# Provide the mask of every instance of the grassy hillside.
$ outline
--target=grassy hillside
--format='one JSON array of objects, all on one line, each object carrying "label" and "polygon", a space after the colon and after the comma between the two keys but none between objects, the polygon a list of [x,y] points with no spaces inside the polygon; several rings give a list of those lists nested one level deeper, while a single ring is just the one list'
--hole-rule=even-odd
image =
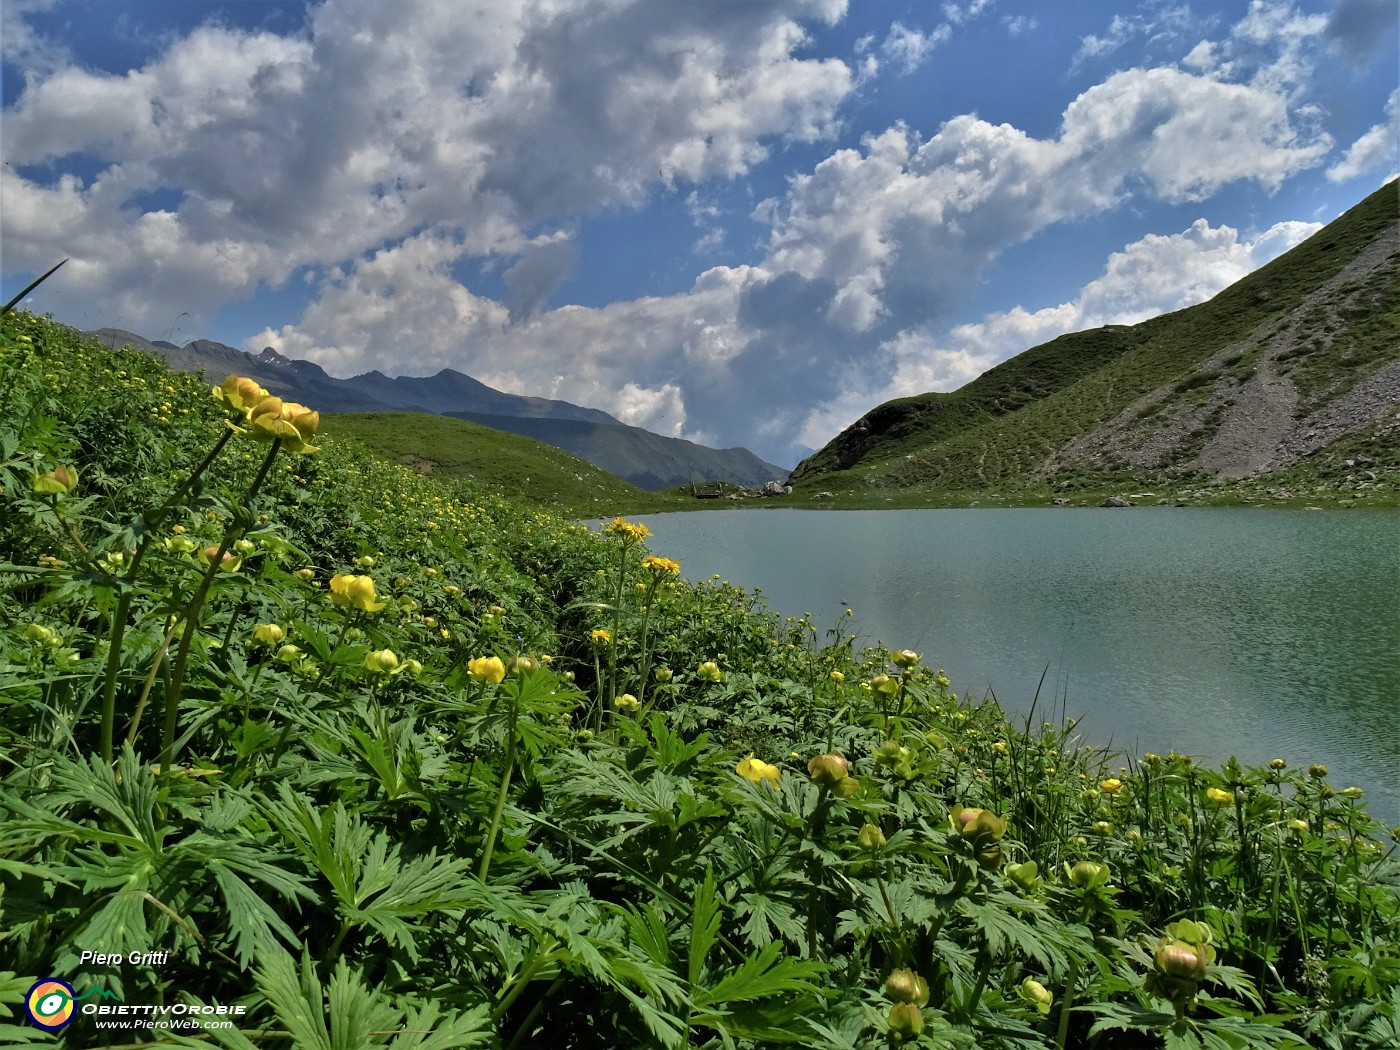
[{"label": "grassy hillside", "polygon": [[1261,768],[1202,768],[1183,755],[1113,755],[1084,746],[1061,708],[1010,726],[994,703],[971,703],[913,651],[853,650],[839,630],[770,615],[752,593],[715,581],[693,585],[624,518],[596,532],[460,480],[450,485],[376,459],[246,385],[210,389],[138,352],[113,352],[23,313],[0,324],[0,1045],[438,1050],[603,1047],[872,1050],[898,1045],[992,1050],[1393,1046],[1400,1029],[1400,836],[1377,825],[1361,797],[1297,755]]},{"label": "grassy hillside", "polygon": [[[1264,491],[1270,474],[1286,471],[1291,497],[1393,500],[1397,491],[1396,432],[1387,406],[1400,402],[1400,245],[1397,235],[1396,185],[1391,183],[1302,244],[1205,303],[1139,324],[1070,334],[1016,356],[956,392],[899,399],[876,408],[798,467],[793,478],[806,488],[849,493],[880,489],[974,492],[1169,486],[1176,491],[1228,482],[1237,492]],[[1333,476],[1356,448],[1380,476],[1338,489]]]},{"label": "grassy hillside", "polygon": [[686,508],[691,501],[676,494],[653,493],[641,490],[563,450],[534,440],[460,419],[420,413],[359,413],[329,415],[322,418],[322,430],[328,435],[358,441],[384,459],[438,479],[466,479],[478,487],[527,504],[550,508],[560,513],[584,516],[621,512],[634,513]]}]

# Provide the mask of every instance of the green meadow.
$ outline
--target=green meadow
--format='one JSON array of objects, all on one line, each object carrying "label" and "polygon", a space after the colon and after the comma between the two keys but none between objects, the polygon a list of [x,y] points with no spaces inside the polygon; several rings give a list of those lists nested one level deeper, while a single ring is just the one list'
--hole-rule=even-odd
[{"label": "green meadow", "polygon": [[[1373,1050],[1400,1045],[1400,834],[1370,817],[1366,797],[1299,753],[1256,767],[1205,768],[1183,754],[1124,755],[1085,746],[1069,709],[1047,704],[1016,725],[992,702],[976,702],[914,650],[854,649],[844,626],[775,616],[752,591],[717,580],[695,584],[622,513],[657,508],[568,463],[579,488],[550,497],[527,454],[483,476],[441,461],[429,475],[368,454],[369,426],[421,457],[425,439],[394,418],[346,426],[218,375],[203,383],[133,351],[109,351],[46,319],[18,312],[0,321],[0,1044],[72,1047],[391,1048],[1102,1048],[1316,1047]],[[150,1007],[187,1024],[98,1028],[123,1006]],[[591,531],[578,517],[614,518]]]}]

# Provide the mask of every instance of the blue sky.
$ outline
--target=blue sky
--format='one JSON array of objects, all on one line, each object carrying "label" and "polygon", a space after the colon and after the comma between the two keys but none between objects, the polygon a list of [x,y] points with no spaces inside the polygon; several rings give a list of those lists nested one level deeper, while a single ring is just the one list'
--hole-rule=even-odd
[{"label": "blue sky", "polygon": [[268,344],[346,376],[372,369],[417,376],[455,367],[499,388],[602,407],[630,423],[719,446],[744,445],[786,466],[889,397],[958,387],[1006,357],[1069,330],[1134,321],[1203,300],[1289,248],[1397,174],[1397,5],[1391,0],[1055,0],[634,2],[150,0],[6,0],[0,9],[4,109],[0,127],[0,267],[7,296],[63,256],[73,260],[26,304],[82,328],[113,326],[180,343],[203,336],[255,351]]}]

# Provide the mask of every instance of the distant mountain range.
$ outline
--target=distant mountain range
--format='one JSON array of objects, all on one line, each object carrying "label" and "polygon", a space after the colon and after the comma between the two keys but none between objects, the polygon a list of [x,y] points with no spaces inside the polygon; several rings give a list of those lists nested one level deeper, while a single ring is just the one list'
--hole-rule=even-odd
[{"label": "distant mountain range", "polygon": [[1278,500],[1371,495],[1400,490],[1400,186],[1393,181],[1302,243],[1204,303],[1129,326],[1111,326],[1070,334],[1022,352],[955,391],[895,399],[871,410],[797,467],[790,478],[796,489],[868,493],[874,490],[988,492],[1100,490],[1121,485],[1171,491],[1232,489]]},{"label": "distant mountain range", "polygon": [[786,475],[785,469],[763,461],[743,447],[719,450],[629,426],[605,412],[557,400],[509,394],[494,389],[459,371],[444,369],[432,377],[389,377],[376,370],[346,379],[334,377],[312,362],[287,358],[269,346],[256,356],[215,341],[198,339],[181,346],[118,329],[104,328],[86,333],[112,348],[129,345],[162,358],[173,368],[190,373],[204,372],[214,383],[230,373],[249,376],[276,395],[331,413],[402,411],[454,416],[529,437],[565,450],[638,487],[654,491],[695,482],[725,481],[744,486],[758,486]]}]

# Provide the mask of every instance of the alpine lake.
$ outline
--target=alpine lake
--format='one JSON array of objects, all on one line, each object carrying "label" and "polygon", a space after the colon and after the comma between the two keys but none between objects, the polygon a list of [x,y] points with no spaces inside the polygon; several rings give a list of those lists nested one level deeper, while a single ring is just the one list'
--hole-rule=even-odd
[{"label": "alpine lake", "polygon": [[786,615],[807,614],[824,643],[827,627],[855,636],[855,644],[916,649],[928,665],[944,669],[961,697],[974,702],[993,696],[1016,725],[1074,717],[1084,742],[1132,755],[1177,751],[1216,766],[1230,757],[1256,767],[1281,756],[1294,768],[1322,762],[1334,787],[1360,786],[1372,814],[1387,823],[1400,822],[1400,512],[1392,510],[1297,510],[1141,507],[1126,510],[1060,509],[817,511],[774,509],[645,515],[651,551],[678,560],[691,580],[718,576],[737,587],[759,588],[770,610]]}]

